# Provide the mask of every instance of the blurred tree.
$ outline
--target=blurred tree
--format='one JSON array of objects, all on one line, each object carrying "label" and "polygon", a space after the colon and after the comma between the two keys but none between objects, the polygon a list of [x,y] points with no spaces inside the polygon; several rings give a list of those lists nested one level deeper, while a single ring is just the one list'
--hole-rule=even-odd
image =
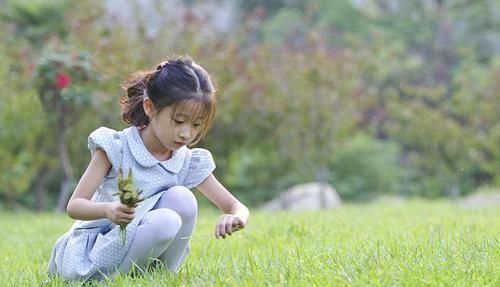
[{"label": "blurred tree", "polygon": [[69,4],[68,0],[9,0],[4,6],[0,14],[4,20],[15,24],[15,28],[14,32],[17,37],[28,39],[36,48],[41,48],[50,37],[65,38],[69,31],[69,27],[64,24],[65,20],[64,16]]},{"label": "blurred tree", "polygon": [[[268,195],[260,198],[268,198],[289,185],[304,181],[327,181],[329,177],[328,165],[333,159],[337,146],[348,138],[355,127],[360,115],[356,107],[358,101],[357,92],[360,83],[358,75],[363,67],[363,55],[358,56],[346,51],[330,54],[317,38],[317,34],[311,33],[307,39],[305,50],[298,51],[283,44],[280,55],[271,52],[276,48],[265,45],[254,47],[251,56],[242,50],[231,53],[227,62],[232,64],[233,74],[223,73],[224,81],[218,83],[222,90],[219,100],[219,116],[213,134],[215,139],[213,144],[217,154],[226,154],[217,148],[217,141],[224,141],[223,149],[240,153],[248,153],[253,155],[237,157],[235,153],[228,153],[229,161],[226,167],[228,181],[242,190],[263,194],[257,186],[265,186]],[[232,172],[239,175],[246,174],[248,178],[237,183]]]},{"label": "blurred tree", "polygon": [[324,31],[330,35],[329,40],[329,45],[338,45],[340,41],[339,37],[343,36],[343,34],[356,34],[361,35],[365,33],[367,22],[367,18],[360,9],[356,8],[351,0],[320,0],[318,1],[306,1],[309,13],[314,13],[313,19],[317,28]]},{"label": "blurred tree", "polygon": [[[270,1],[262,0],[250,0],[248,1],[241,1],[241,8],[245,13],[250,13],[256,10],[261,10],[267,15],[272,16],[280,9],[287,6],[299,5],[305,1],[301,0],[274,0]],[[297,6],[293,8],[298,8]]]},{"label": "blurred tree", "polygon": [[[44,141],[44,152],[49,155],[55,156],[56,150],[59,157],[64,178],[61,186],[58,203],[58,208],[64,211],[74,180],[67,144],[66,135],[68,128],[75,123],[83,107],[89,105],[90,89],[88,83],[94,78],[90,73],[90,65],[89,56],[84,53],[70,53],[61,51],[70,29],[65,20],[65,16],[69,8],[68,1],[57,0],[49,1],[11,1],[7,3],[2,11],[3,20],[11,24],[18,40],[27,41],[33,49],[26,54],[30,58],[22,60],[29,62],[29,66],[32,70],[36,62],[35,84],[42,107],[46,114],[47,120],[41,129],[46,131]],[[34,178],[35,183],[35,189],[42,199],[47,170],[48,164],[41,164]],[[51,142],[51,137],[47,137],[46,134],[53,134],[54,142]],[[27,69],[21,65],[20,69]]]},{"label": "blurred tree", "polygon": [[48,118],[48,128],[55,133],[58,154],[64,175],[58,202],[58,210],[64,210],[66,206],[72,191],[76,184],[67,144],[66,135],[69,128],[75,124],[80,118],[80,111],[91,103],[92,91],[90,84],[94,77],[91,70],[91,63],[88,55],[84,53],[61,52],[47,51],[40,59],[36,72],[36,86],[40,100]]},{"label": "blurred tree", "polygon": [[451,1],[446,1],[449,11],[450,18],[455,24],[456,28],[451,35],[455,49],[467,48],[475,51],[476,56],[476,60],[483,64],[488,62],[497,56],[500,52],[500,1],[496,0],[455,0]]},{"label": "blurred tree", "polygon": [[357,34],[361,35],[365,33],[367,21],[361,11],[355,8],[351,2],[347,0],[322,0],[320,1],[290,1],[290,4],[285,1],[284,5],[269,15],[267,20],[263,22],[261,32],[263,41],[276,44],[286,43],[288,47],[293,47],[299,51],[303,49],[308,40],[306,39],[311,31],[329,36],[322,39],[328,46],[341,48],[345,46],[345,37],[353,34]]},{"label": "blurred tree", "polygon": [[[489,183],[495,173],[490,166],[488,173],[476,164],[470,154],[474,154],[483,163],[489,162],[483,158],[495,159],[494,152],[484,158],[486,144],[479,148],[475,142],[479,138],[484,142],[490,142],[494,128],[488,129],[487,136],[475,135],[478,129],[471,124],[469,117],[476,118],[477,114],[470,113],[466,115],[456,110],[458,102],[466,101],[471,109],[477,113],[481,103],[491,102],[493,96],[488,96],[487,101],[478,101],[473,104],[471,98],[480,99],[492,94],[494,88],[484,80],[494,78],[495,72],[484,67],[471,70],[476,71],[474,79],[481,83],[481,92],[469,93],[472,86],[476,92],[477,83],[467,86],[462,81],[470,81],[470,74],[463,69],[465,63],[474,67],[483,59],[487,63],[496,58],[494,52],[487,55],[476,49],[474,55],[482,54],[472,58],[464,56],[463,51],[472,51],[477,44],[468,40],[482,38],[469,34],[472,26],[491,37],[496,33],[486,23],[495,23],[496,19],[484,21],[481,17],[472,17],[478,11],[487,11],[496,5],[491,1],[412,1],[398,2],[381,0],[370,2],[375,4],[360,6],[376,25],[373,27],[368,48],[372,55],[369,73],[364,76],[366,91],[373,97],[365,111],[364,124],[375,130],[379,137],[387,137],[400,141],[405,155],[401,161],[407,165],[404,188],[410,188],[405,192],[438,196],[443,194],[456,195],[471,191],[480,182]],[[498,119],[484,110],[489,126]],[[461,84],[457,86],[457,76],[461,76]],[[486,13],[488,20],[491,13]]]},{"label": "blurred tree", "polygon": [[13,41],[8,35],[10,31],[2,30],[0,36],[4,40],[0,45],[0,69],[0,84],[4,90],[0,95],[0,158],[3,158],[0,162],[0,196],[7,198],[10,206],[15,207],[21,196],[33,189],[36,200],[35,207],[39,209],[46,208],[47,202],[44,189],[39,189],[37,184],[32,184],[38,181],[40,171],[47,170],[47,166],[54,167],[54,162],[50,156],[45,153],[47,147],[42,139],[46,136],[44,129],[46,122],[39,102],[35,92],[28,88],[32,79],[31,70],[34,66],[26,59],[20,55],[26,55],[25,42],[21,41]]},{"label": "blurred tree", "polygon": [[270,130],[269,138],[273,140],[281,155],[291,163],[290,167],[304,173],[304,177],[311,180],[326,182],[329,174],[328,164],[334,156],[337,147],[346,139],[356,126],[358,114],[356,108],[357,100],[356,91],[359,87],[358,77],[359,71],[362,67],[361,59],[346,51],[332,57],[320,49],[314,47],[307,53],[297,54],[293,53],[287,54],[278,65],[283,67],[283,71],[274,74],[274,80],[278,90],[274,97],[265,97],[264,102],[267,107],[273,107],[269,115],[275,123]]},{"label": "blurred tree", "polygon": [[298,51],[303,45],[304,39],[308,29],[302,12],[296,9],[288,8],[281,8],[271,20],[265,22],[262,28],[263,37],[264,41],[280,45],[283,43],[288,43],[288,45],[293,45]]},{"label": "blurred tree", "polygon": [[443,88],[427,88],[415,86],[402,85],[400,91],[402,99],[395,98],[387,104],[387,111],[389,119],[386,127],[389,135],[393,138],[399,140],[406,152],[406,158],[411,164],[419,169],[421,176],[420,181],[430,180],[436,183],[432,189],[420,187],[420,193],[430,196],[439,196],[443,191],[448,195],[457,197],[460,193],[460,184],[461,172],[467,160],[467,155],[463,151],[469,149],[471,136],[468,130],[448,116],[439,103],[447,98]]},{"label": "blurred tree", "polygon": [[453,78],[453,98],[445,104],[446,111],[456,122],[460,123],[463,129],[469,130],[471,146],[463,152],[467,154],[468,161],[464,168],[465,175],[472,180],[474,186],[489,185],[500,185],[500,135],[500,56],[494,57],[489,64],[483,64],[478,60],[479,56],[474,51],[467,49],[461,53],[462,61]]},{"label": "blurred tree", "polygon": [[[0,97],[0,122],[2,127],[0,129],[0,159],[0,169],[2,172],[0,175],[0,193],[6,196],[9,201],[11,207],[16,207],[16,202],[23,193],[29,190],[32,180],[37,174],[40,167],[46,164],[50,164],[50,159],[42,153],[39,153],[40,144],[39,140],[44,123],[40,108],[37,104],[36,95],[29,91],[20,91],[15,89],[11,78],[8,74],[9,65],[5,65],[5,58],[3,58],[0,73],[0,83],[6,90],[11,92],[3,93]],[[44,197],[40,195],[39,208],[44,208]]]},{"label": "blurred tree", "polygon": [[[248,9],[240,27],[235,26],[233,33],[220,35],[210,28],[210,23],[196,12],[197,2],[192,0],[180,13],[166,17],[158,5],[158,28],[154,37],[145,31],[146,11],[137,11],[137,25],[131,30],[129,25],[117,21],[100,3],[81,1],[59,7],[62,17],[54,17],[64,28],[61,32],[56,28],[41,37],[36,37],[32,25],[17,25],[13,18],[3,17],[7,31],[2,45],[6,50],[7,75],[14,93],[32,99],[35,94],[27,72],[37,59],[48,38],[52,41],[59,39],[68,50],[92,50],[93,68],[105,81],[84,83],[90,89],[99,90],[90,105],[86,100],[77,108],[81,121],[70,120],[72,128],[67,130],[66,143],[73,170],[82,172],[89,160],[85,147],[86,135],[99,124],[119,128],[123,127],[117,102],[122,93],[119,84],[129,73],[155,65],[167,57],[188,53],[214,75],[218,91],[218,117],[213,130],[201,144],[213,151],[218,166],[217,173],[233,192],[253,204],[268,199],[287,186],[306,180],[332,180],[351,198],[358,198],[375,190],[392,190],[394,148],[388,142],[398,144],[401,151],[402,193],[435,196],[468,192],[478,185],[498,182],[498,151],[499,131],[497,113],[498,77],[498,1],[377,0],[357,1],[300,1],[241,1],[241,7]],[[37,121],[35,127],[34,139],[23,138],[29,157],[14,152],[15,146],[5,143],[2,155],[10,154],[9,165],[20,165],[37,180],[49,164],[35,172],[25,168],[35,154],[55,157],[57,144],[47,136],[48,117],[46,121]],[[58,92],[71,91],[75,75],[54,75],[46,82],[65,86],[71,78],[71,84]],[[22,105],[40,115],[42,103],[26,100]],[[2,99],[2,103],[20,109],[19,99]],[[140,1],[131,1],[134,11],[142,8]],[[18,183],[23,189],[41,185]],[[12,113],[4,113],[5,121],[12,122]],[[354,136],[360,132],[369,134],[362,140]],[[13,9],[6,7],[1,13],[14,14]],[[50,108],[46,97],[44,109]],[[8,131],[9,137],[16,135],[14,131]],[[78,96],[67,103],[73,105]],[[33,20],[19,22],[40,23]],[[61,180],[58,174],[53,181]]]}]

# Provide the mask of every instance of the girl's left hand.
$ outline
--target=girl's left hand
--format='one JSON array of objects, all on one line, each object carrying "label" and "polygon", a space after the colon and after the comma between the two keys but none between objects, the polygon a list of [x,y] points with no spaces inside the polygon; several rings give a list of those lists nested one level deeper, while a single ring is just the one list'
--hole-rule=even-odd
[{"label": "girl's left hand", "polygon": [[240,230],[244,228],[245,226],[245,222],[239,217],[235,215],[229,214],[224,214],[222,215],[221,215],[215,227],[215,236],[218,240],[221,237],[225,239],[227,235],[232,235],[232,233]]}]

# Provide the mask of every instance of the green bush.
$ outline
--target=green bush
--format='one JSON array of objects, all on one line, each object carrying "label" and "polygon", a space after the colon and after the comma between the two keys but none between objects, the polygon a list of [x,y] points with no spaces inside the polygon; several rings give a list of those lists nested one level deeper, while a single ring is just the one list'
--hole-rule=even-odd
[{"label": "green bush", "polygon": [[371,137],[364,135],[357,135],[350,140],[337,151],[335,158],[331,166],[332,173],[331,182],[343,200],[366,200],[382,194],[394,194],[398,192],[399,184],[401,176],[400,167],[398,161],[400,152],[396,144],[379,141]]},{"label": "green bush", "polygon": [[251,205],[256,205],[269,200],[275,197],[282,191],[291,185],[304,181],[305,179],[297,173],[294,169],[288,168],[287,161],[280,157],[276,149],[263,146],[251,149],[237,150],[231,153],[227,160],[224,170],[220,173],[225,185],[245,203]]}]

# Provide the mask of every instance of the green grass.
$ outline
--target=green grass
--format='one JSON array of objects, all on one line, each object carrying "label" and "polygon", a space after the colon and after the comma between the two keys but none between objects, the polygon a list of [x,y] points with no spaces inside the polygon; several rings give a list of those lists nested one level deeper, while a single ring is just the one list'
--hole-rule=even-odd
[{"label": "green grass", "polygon": [[[137,277],[122,276],[96,285],[101,286],[500,286],[500,208],[471,210],[446,202],[410,201],[402,204],[386,202],[363,205],[347,205],[337,210],[297,214],[253,212],[250,224],[247,229],[225,240],[215,240],[211,233],[218,214],[206,208],[201,211],[194,237],[191,244],[191,254],[179,273],[174,276],[161,268]],[[48,213],[38,214],[26,212],[14,213],[2,212],[0,216],[0,286],[39,286],[45,277],[45,268],[54,242],[73,222],[64,215]],[[53,280],[48,286],[80,286],[78,282],[65,285],[61,280]]]}]

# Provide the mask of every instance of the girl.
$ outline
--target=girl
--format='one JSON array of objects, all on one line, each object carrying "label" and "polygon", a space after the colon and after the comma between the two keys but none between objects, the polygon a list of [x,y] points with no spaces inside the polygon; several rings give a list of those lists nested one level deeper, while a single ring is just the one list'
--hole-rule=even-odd
[{"label": "girl", "polygon": [[[224,238],[247,225],[249,210],[233,196],[212,174],[215,165],[209,151],[198,148],[188,148],[198,142],[206,133],[213,121],[215,110],[215,91],[207,72],[187,56],[162,62],[155,71],[136,73],[125,85],[127,96],[121,100],[123,118],[131,127],[118,131],[102,127],[91,133],[88,141],[92,156],[90,163],[78,184],[67,206],[67,214],[74,219],[78,219],[67,233],[56,241],[49,264],[49,274],[57,274],[65,280],[96,279],[119,273],[127,273],[134,266],[145,267],[154,260],[161,261],[172,273],[177,271],[189,252],[188,244],[194,228],[197,214],[197,203],[190,189],[195,187],[224,212],[215,225],[215,238]],[[126,175],[130,167],[133,171],[134,181],[137,187],[144,192],[140,195],[145,200],[134,208],[120,203],[117,196],[112,195],[117,191],[117,176],[120,167]],[[127,224],[125,243],[119,236],[119,225]]]}]

